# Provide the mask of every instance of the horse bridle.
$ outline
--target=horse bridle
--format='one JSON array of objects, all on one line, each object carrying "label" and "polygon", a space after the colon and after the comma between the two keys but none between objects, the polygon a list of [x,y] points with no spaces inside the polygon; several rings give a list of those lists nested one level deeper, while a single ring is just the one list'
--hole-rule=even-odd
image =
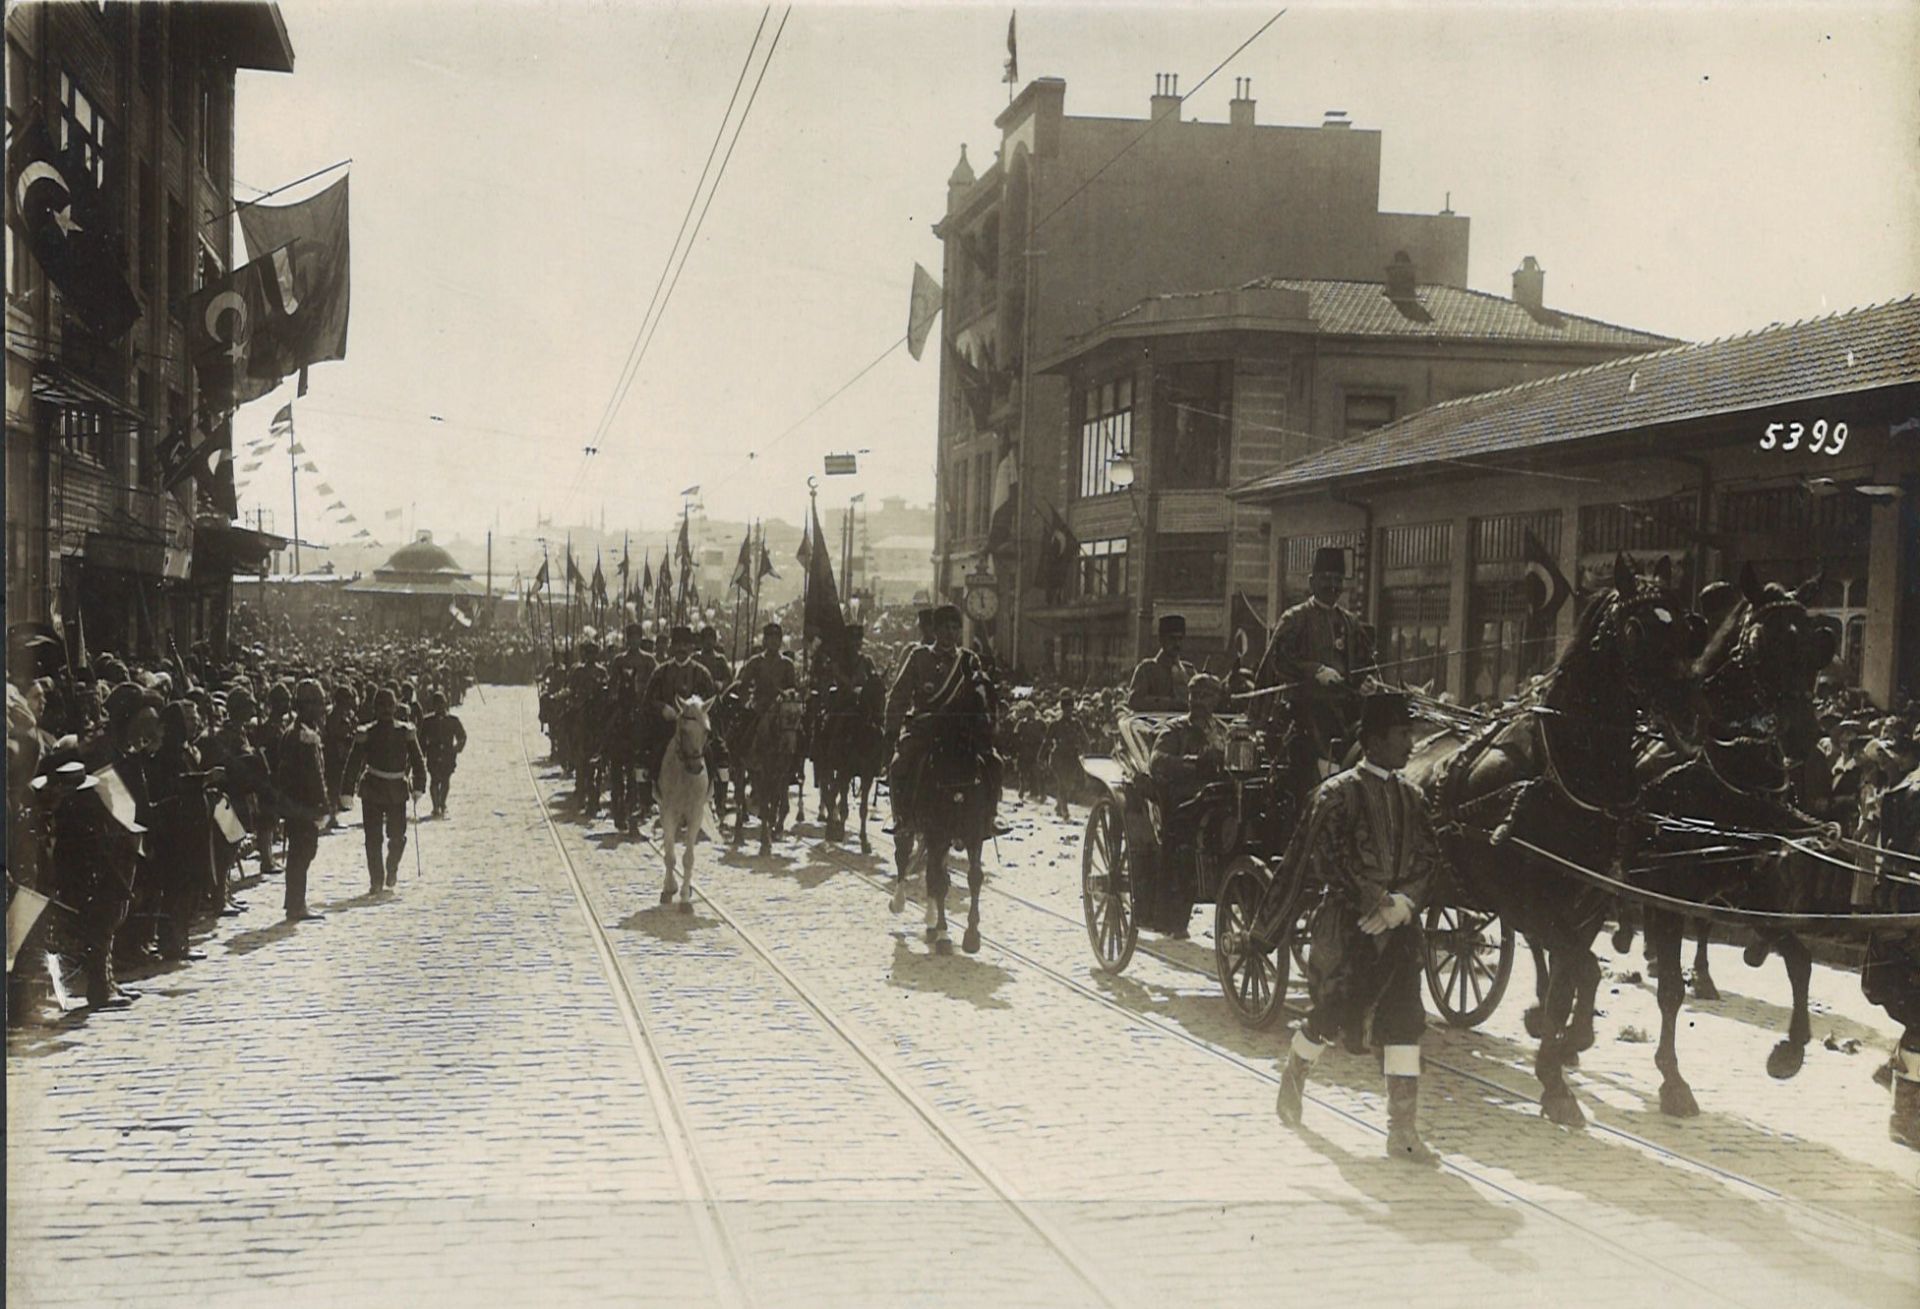
[{"label": "horse bridle", "polygon": [[674,744],[675,751],[682,764],[690,773],[698,774],[704,771],[705,759],[704,750],[696,751],[690,755],[686,748],[686,744],[681,733],[678,729],[678,724],[689,721],[689,717],[684,715],[677,719]]}]

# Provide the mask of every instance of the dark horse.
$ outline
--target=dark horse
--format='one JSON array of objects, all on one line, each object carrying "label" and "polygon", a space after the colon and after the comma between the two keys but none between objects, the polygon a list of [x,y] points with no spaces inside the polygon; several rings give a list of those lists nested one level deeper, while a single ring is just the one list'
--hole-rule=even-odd
[{"label": "dark horse", "polygon": [[846,837],[850,793],[857,791],[860,817],[860,848],[864,854],[871,851],[867,828],[873,784],[886,768],[887,756],[884,711],[885,689],[876,675],[858,684],[836,672],[823,690],[824,703],[815,741],[816,777],[821,790],[819,809],[829,841]]},{"label": "dark horse", "polygon": [[762,713],[742,730],[742,748],[734,753],[739,781],[732,843],[740,843],[750,808],[761,818],[760,855],[771,855],[773,837],[783,833],[788,810],[789,790],[802,753],[801,743],[804,708],[797,690],[782,691]]},{"label": "dark horse", "polygon": [[[981,846],[992,830],[996,786],[993,753],[994,708],[991,684],[978,671],[958,679],[959,684],[939,699],[939,708],[921,713],[907,724],[907,733],[925,734],[912,752],[905,741],[895,760],[890,789],[895,804],[896,878],[892,907],[896,913],[904,907],[906,874],[917,845],[924,847],[926,858],[927,940],[940,955],[952,953],[945,907],[950,884],[946,857],[956,845],[967,853],[970,908],[962,947],[970,954],[979,950],[979,900],[983,882]],[[902,762],[917,755],[917,763]],[[916,776],[901,775],[909,768]]]},{"label": "dark horse", "polygon": [[[1723,614],[1695,667],[1697,753],[1687,756],[1656,744],[1639,761],[1640,808],[1655,821],[1649,844],[1659,858],[1653,870],[1633,873],[1634,885],[1680,899],[1778,912],[1799,908],[1806,880],[1793,878],[1788,855],[1776,849],[1707,863],[1699,856],[1709,848],[1726,849],[1724,832],[1816,836],[1828,825],[1797,810],[1790,793],[1791,778],[1813,747],[1818,733],[1813,698],[1816,677],[1833,656],[1838,634],[1806,611],[1818,577],[1791,591],[1776,584],[1760,585],[1749,566],[1741,572],[1739,601]],[[1675,1047],[1677,1015],[1686,994],[1680,966],[1685,918],[1676,911],[1650,906],[1642,910],[1650,969],[1655,975],[1663,1026],[1654,1061],[1662,1074],[1661,1109],[1673,1117],[1698,1114],[1698,1105],[1680,1072]],[[1784,931],[1748,957],[1757,965],[1769,944],[1782,954],[1793,990],[1793,1011],[1787,1035],[1768,1056],[1768,1071],[1778,1079],[1798,1072],[1811,1031],[1807,1005],[1812,956],[1797,934]],[[1633,851],[1622,851],[1621,864],[1639,863]],[[1702,921],[1700,935],[1702,952],[1709,932]]]},{"label": "dark horse", "polygon": [[1457,879],[1477,903],[1486,904],[1545,951],[1549,969],[1534,1071],[1543,1085],[1542,1113],[1560,1126],[1583,1127],[1585,1116],[1564,1078],[1564,1063],[1591,1038],[1592,1004],[1600,976],[1591,945],[1614,899],[1577,881],[1535,850],[1588,867],[1608,867],[1634,797],[1635,718],[1642,709],[1675,730],[1687,723],[1690,660],[1696,645],[1665,557],[1644,577],[1621,555],[1615,561],[1613,587],[1590,600],[1557,662],[1534,689],[1470,736],[1444,731],[1418,744],[1405,774],[1425,790]]}]

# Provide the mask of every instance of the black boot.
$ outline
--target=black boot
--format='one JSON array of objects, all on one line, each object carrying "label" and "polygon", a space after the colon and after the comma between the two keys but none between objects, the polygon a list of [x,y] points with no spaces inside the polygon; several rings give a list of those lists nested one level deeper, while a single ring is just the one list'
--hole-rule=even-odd
[{"label": "black boot", "polygon": [[1291,1053],[1283,1070],[1276,1100],[1276,1112],[1281,1121],[1291,1127],[1298,1128],[1302,1125],[1304,1088],[1312,1067],[1311,1062],[1296,1053]]},{"label": "black boot", "polygon": [[1892,1095],[1892,1109],[1889,1120],[1889,1136],[1892,1141],[1915,1150],[1920,1150],[1920,1080],[1914,1080],[1900,1071],[1893,1076]]},{"label": "black boot", "polygon": [[1439,1157],[1425,1145],[1418,1135],[1416,1124],[1419,1080],[1417,1076],[1391,1076],[1387,1076],[1389,1115],[1387,1154],[1392,1158],[1429,1167],[1439,1164]]}]

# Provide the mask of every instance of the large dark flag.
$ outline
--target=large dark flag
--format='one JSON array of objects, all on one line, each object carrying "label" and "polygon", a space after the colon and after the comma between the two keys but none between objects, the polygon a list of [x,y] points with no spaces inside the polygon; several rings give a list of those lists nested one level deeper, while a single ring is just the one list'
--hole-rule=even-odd
[{"label": "large dark flag", "polygon": [[823,654],[838,666],[845,668],[848,640],[832,568],[831,551],[817,546],[822,539],[817,510],[815,505],[811,510],[810,532],[817,547],[809,551],[807,590],[803,610],[803,632],[805,641],[820,640]]},{"label": "large dark flag", "polygon": [[291,254],[282,267],[291,300],[286,319],[274,333],[274,360],[286,373],[315,362],[346,358],[350,289],[348,178],[344,178],[305,201],[287,205],[247,204],[238,209],[238,218],[250,258],[291,246]]},{"label": "large dark flag", "polygon": [[642,603],[649,602],[654,590],[653,574],[651,569],[649,552],[643,561],[643,573],[639,592]]},{"label": "large dark flag", "polygon": [[673,607],[673,583],[670,559],[663,559],[663,564],[656,576],[656,586],[654,599],[656,619],[664,621],[671,615]]},{"label": "large dark flag", "polygon": [[992,381],[987,371],[973,363],[950,339],[945,345],[948,362],[954,373],[977,430],[987,430],[993,407]]},{"label": "large dark flag", "polygon": [[535,592],[545,590],[549,584],[549,564],[543,557],[543,562],[535,577],[532,588]]},{"label": "large dark flag", "polygon": [[242,404],[269,393],[289,371],[276,356],[273,337],[286,316],[284,289],[274,268],[286,252],[276,251],[206,285],[189,297],[186,308],[188,353],[208,397],[218,406]]},{"label": "large dark flag", "polygon": [[607,601],[606,583],[599,554],[597,550],[595,571],[591,578],[590,589],[592,597],[596,604],[604,606]]},{"label": "large dark flag", "polygon": [[992,511],[985,549],[989,554],[1012,548],[1014,541],[1018,495],[1018,469],[1013,450],[1009,449],[1002,454],[996,466],[992,490]]},{"label": "large dark flag", "polygon": [[186,509],[192,510],[192,487],[205,492],[231,518],[237,515],[237,494],[230,448],[220,438],[202,431],[174,427],[156,443],[155,451],[164,492],[188,491],[179,497]]},{"label": "large dark flag", "polygon": [[570,596],[586,589],[587,584],[586,579],[579,569],[571,553],[570,543],[566,550],[565,558],[566,564],[566,579],[570,592]]},{"label": "large dark flag", "polygon": [[18,131],[9,154],[7,180],[14,218],[29,250],[80,321],[107,342],[123,336],[140,317],[141,307],[123,272],[124,254],[110,210],[80,155],[57,150],[44,124],[36,119]]},{"label": "large dark flag", "polygon": [[1524,539],[1525,581],[1527,612],[1523,626],[1523,640],[1534,645],[1535,650],[1544,653],[1549,652],[1554,638],[1554,627],[1557,614],[1572,593],[1570,585],[1552,557],[1533,533],[1527,532]]},{"label": "large dark flag", "polygon": [[763,534],[760,549],[760,560],[755,579],[756,583],[768,577],[772,577],[776,579],[780,576],[775,568]]}]

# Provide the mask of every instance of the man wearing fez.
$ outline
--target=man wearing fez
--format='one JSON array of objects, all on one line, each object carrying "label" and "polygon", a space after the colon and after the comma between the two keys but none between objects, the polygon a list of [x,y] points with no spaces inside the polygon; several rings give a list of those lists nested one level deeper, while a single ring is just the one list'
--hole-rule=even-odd
[{"label": "man wearing fez", "polygon": [[1423,948],[1418,916],[1446,866],[1419,789],[1399,773],[1411,754],[1414,722],[1405,693],[1382,690],[1365,697],[1359,726],[1364,760],[1319,785],[1287,853],[1288,870],[1329,888],[1312,921],[1307,969],[1312,1010],[1294,1036],[1276,1102],[1279,1118],[1295,1128],[1301,1123],[1303,1091],[1312,1066],[1329,1044],[1344,1036],[1350,1047],[1362,1043],[1370,1017],[1372,1043],[1383,1047],[1389,1109],[1388,1155],[1406,1161],[1433,1165],[1437,1158],[1420,1140],[1416,1126],[1421,1037],[1425,1024],[1421,987]]},{"label": "man wearing fez", "polygon": [[1181,657],[1186,627],[1184,615],[1166,613],[1158,622],[1159,651],[1136,666],[1129,686],[1127,704],[1129,709],[1136,712],[1177,712],[1187,706],[1187,688],[1196,670]]},{"label": "man wearing fez", "polygon": [[336,812],[327,786],[324,732],[329,708],[325,691],[319,682],[308,677],[297,684],[294,691],[295,719],[285,730],[279,749],[280,766],[277,777],[288,838],[284,907],[287,922],[295,922],[320,917],[307,906],[308,872],[317,853],[319,833]]},{"label": "man wearing fez", "polygon": [[[1168,724],[1155,740],[1148,767],[1159,790],[1166,817],[1164,846],[1168,855],[1183,851],[1197,838],[1201,815],[1196,802],[1207,786],[1221,776],[1224,769],[1223,739],[1213,718],[1226,694],[1222,681],[1209,673],[1192,675],[1186,689],[1188,714]],[[1163,862],[1163,873],[1178,867],[1177,876],[1161,876],[1158,913],[1172,937],[1185,940],[1195,894],[1193,859]],[[1150,837],[1145,845],[1137,843],[1135,848],[1150,848]]]},{"label": "man wearing fez", "polygon": [[1276,623],[1254,682],[1261,688],[1289,685],[1288,699],[1317,759],[1326,759],[1336,738],[1349,737],[1361,676],[1373,667],[1372,639],[1366,628],[1338,602],[1345,580],[1345,551],[1336,546],[1317,549],[1310,578],[1310,598],[1285,610]]}]

